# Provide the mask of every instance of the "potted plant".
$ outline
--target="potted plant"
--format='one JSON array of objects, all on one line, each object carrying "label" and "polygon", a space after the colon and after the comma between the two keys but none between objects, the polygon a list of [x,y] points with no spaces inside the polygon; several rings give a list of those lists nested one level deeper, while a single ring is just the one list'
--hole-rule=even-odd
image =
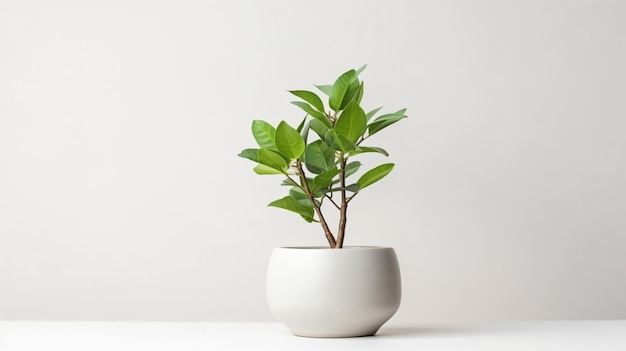
[{"label": "potted plant", "polygon": [[[399,268],[395,251],[388,247],[344,247],[349,204],[365,189],[390,173],[395,164],[385,163],[360,173],[361,163],[354,158],[365,153],[376,153],[389,156],[385,149],[369,145],[370,138],[385,128],[406,117],[404,109],[376,116],[381,107],[366,113],[361,106],[365,85],[358,78],[364,67],[356,70],[352,69],[339,76],[333,84],[316,86],[327,98],[328,109],[318,94],[305,90],[289,91],[300,100],[292,102],[307,114],[295,129],[283,120],[275,127],[261,119],[252,121],[252,132],[259,148],[244,149],[238,156],[257,162],[254,172],[261,175],[279,175],[283,177],[282,185],[288,187],[288,195],[272,202],[268,205],[297,213],[307,222],[317,222],[321,225],[328,247],[305,247],[275,248],[271,255],[267,278],[267,295],[270,311],[296,335],[316,337],[342,337],[372,335],[396,312],[400,304],[401,286]],[[324,215],[328,209],[338,212],[338,222],[334,233]],[[356,173],[361,175],[353,182]]]}]

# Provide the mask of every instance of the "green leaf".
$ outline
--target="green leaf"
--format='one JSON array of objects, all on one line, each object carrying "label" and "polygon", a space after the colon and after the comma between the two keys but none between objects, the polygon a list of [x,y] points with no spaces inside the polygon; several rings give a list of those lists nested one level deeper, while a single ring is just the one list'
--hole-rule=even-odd
[{"label": "green leaf", "polygon": [[322,188],[328,188],[332,184],[333,178],[339,174],[341,169],[337,168],[332,168],[327,171],[315,177],[313,181],[316,187],[321,189]]},{"label": "green leaf", "polygon": [[[308,195],[298,186],[293,186],[289,191],[289,195],[296,200],[300,201],[301,200],[309,200]],[[311,205],[310,201],[309,201],[309,205]]]},{"label": "green leaf", "polygon": [[294,181],[290,178],[287,178],[282,181],[281,186],[299,186],[299,184]]},{"label": "green leaf", "polygon": [[255,139],[260,147],[270,149],[275,149],[275,128],[267,122],[260,120],[253,120],[252,125],[252,132]]},{"label": "green leaf", "polygon": [[243,149],[237,156],[251,160],[255,162],[258,162],[258,149]]},{"label": "green leaf", "polygon": [[307,121],[307,117],[306,116],[296,130],[299,132],[303,139],[306,145],[308,137],[310,126],[310,121]]},{"label": "green leaf", "polygon": [[263,164],[259,164],[253,168],[254,172],[260,175],[267,175],[284,174],[284,172],[265,165]]},{"label": "green leaf", "polygon": [[382,154],[386,156],[389,156],[388,152],[382,148],[376,147],[359,146],[356,150],[351,153],[351,155],[356,155],[364,153],[369,153],[373,152]]},{"label": "green leaf", "polygon": [[367,66],[367,64],[364,65],[356,70],[356,74],[357,76],[364,71]]},{"label": "green leaf", "polygon": [[[290,178],[287,178],[282,181],[281,186],[299,187],[302,185]],[[317,188],[314,183],[312,178],[307,178],[307,182],[310,189],[314,194],[317,190]]]},{"label": "green leaf", "polygon": [[292,127],[288,125],[285,121],[281,121],[276,129],[276,134],[275,141],[277,150],[288,159],[296,159],[301,157],[305,150],[305,144],[304,140],[298,131]]},{"label": "green leaf", "polygon": [[355,70],[349,70],[340,76],[334,83],[330,92],[329,99],[329,104],[332,109],[336,112],[340,110],[343,101],[347,91],[351,83],[357,79]]},{"label": "green leaf", "polygon": [[382,105],[381,107],[379,107],[370,111],[366,114],[366,119],[369,123],[369,121],[378,111],[382,109]]},{"label": "green leaf", "polygon": [[359,95],[363,95],[362,94],[361,90],[362,86],[359,82],[355,74],[353,82],[351,81],[345,94],[340,106],[340,110],[342,110],[348,106],[351,102],[357,100]]},{"label": "green leaf", "polygon": [[361,165],[361,162],[357,161],[353,161],[353,162],[347,164],[345,168],[345,176],[346,178],[353,174],[357,172]]},{"label": "green leaf", "polygon": [[330,147],[341,152],[346,153],[356,150],[356,145],[349,139],[342,135],[338,135],[334,129],[329,129],[325,137],[325,143]]},{"label": "green leaf", "polygon": [[325,114],[320,112],[316,110],[310,105],[307,103],[299,101],[293,101],[291,103],[299,107],[312,117],[322,122],[329,127],[331,126],[331,122],[328,119]]},{"label": "green leaf", "polygon": [[370,170],[362,175],[357,182],[362,190],[363,189],[372,184],[378,181],[390,173],[394,166],[395,165],[390,163],[388,164],[384,164],[376,167]]},{"label": "green leaf", "polygon": [[331,167],[332,167],[335,161],[335,153],[333,149],[328,147],[322,140],[317,140],[306,147],[304,158],[306,168],[311,172],[317,174],[323,173]]},{"label": "green leaf", "polygon": [[312,222],[314,210],[312,206],[306,206],[301,203],[297,200],[290,196],[287,196],[272,202],[267,206],[271,206],[280,208],[300,214],[307,222]]},{"label": "green leaf", "polygon": [[306,126],[307,116],[305,116],[302,121],[298,126],[296,129],[303,137],[304,138],[303,132],[303,128]]},{"label": "green leaf", "polygon": [[348,191],[355,193],[359,191],[360,189],[360,185],[356,183],[354,184],[349,185],[344,188]]},{"label": "green leaf", "polygon": [[[362,164],[358,161],[355,161],[348,163],[345,168],[345,177],[346,179],[357,172]],[[339,183],[339,179],[336,179],[332,181],[335,185],[335,183]]]},{"label": "green leaf", "polygon": [[388,126],[408,116],[404,115],[406,109],[402,109],[398,111],[390,114],[382,115],[375,119],[368,127],[368,137],[374,134]]},{"label": "green leaf", "polygon": [[[301,204],[308,207],[313,207],[313,204],[306,193],[305,193],[303,189],[298,186],[290,189],[289,194],[290,198],[291,197],[297,201]],[[319,202],[316,201],[316,202],[319,206]]]},{"label": "green leaf", "polygon": [[368,126],[368,137],[378,132],[392,124],[393,124],[402,119],[407,118],[407,116],[395,116],[397,117],[390,118],[382,121],[376,122],[373,123]]},{"label": "green leaf", "polygon": [[[267,149],[262,148],[258,150],[258,162],[262,165],[264,165],[280,173],[286,174],[288,169],[288,164],[284,157],[278,153],[274,151]],[[259,170],[266,172],[270,172],[263,167],[260,167]],[[262,173],[265,174],[277,174],[275,173]]]},{"label": "green leaf", "polygon": [[326,112],[325,111],[323,103],[319,96],[312,92],[304,90],[295,90],[291,91],[288,91],[292,94],[298,97],[299,97],[308,103],[318,111],[322,113]]},{"label": "green leaf", "polygon": [[341,150],[345,153],[348,153],[353,151],[357,149],[357,148],[356,144],[344,136],[342,135],[338,135],[338,137],[340,141],[344,148],[344,149]]},{"label": "green leaf", "polygon": [[406,108],[404,108],[395,112],[379,116],[374,121],[374,123],[394,117],[401,116],[405,116]]},{"label": "green leaf", "polygon": [[332,85],[315,85],[317,88],[328,96],[331,94],[332,89]]},{"label": "green leaf", "polygon": [[329,129],[324,137],[324,141],[327,145],[328,146],[336,150],[341,151],[343,150],[343,145],[340,144],[340,141],[336,132],[334,129]]},{"label": "green leaf", "polygon": [[309,126],[320,138],[320,139],[324,139],[330,128],[325,124],[318,120],[311,120]]},{"label": "green leaf", "polygon": [[360,105],[364,92],[364,82],[361,82],[361,84],[356,96],[355,99],[357,105]]},{"label": "green leaf", "polygon": [[331,188],[333,189],[326,188],[319,190],[322,191],[325,193],[330,193],[344,190],[349,191],[355,193],[359,191],[360,189],[360,185],[355,183],[345,187],[346,188],[341,187]]},{"label": "green leaf", "polygon": [[353,143],[356,143],[366,130],[367,124],[365,114],[361,107],[354,101],[343,110],[335,125],[335,130],[339,136],[343,136]]},{"label": "green leaf", "polygon": [[315,184],[313,178],[306,178],[306,180],[310,190],[314,195],[314,197],[318,197],[322,195],[324,194],[319,194],[317,193],[319,189]]}]

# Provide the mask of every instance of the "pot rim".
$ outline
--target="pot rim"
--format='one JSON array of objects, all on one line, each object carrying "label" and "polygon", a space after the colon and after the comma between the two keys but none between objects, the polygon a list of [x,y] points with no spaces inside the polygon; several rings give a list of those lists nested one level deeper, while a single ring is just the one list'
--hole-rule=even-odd
[{"label": "pot rim", "polygon": [[364,250],[387,249],[393,249],[393,247],[387,246],[378,246],[356,245],[349,245],[339,249],[331,248],[328,246],[295,246],[277,247],[274,249],[295,250],[330,250],[334,251],[349,250]]}]

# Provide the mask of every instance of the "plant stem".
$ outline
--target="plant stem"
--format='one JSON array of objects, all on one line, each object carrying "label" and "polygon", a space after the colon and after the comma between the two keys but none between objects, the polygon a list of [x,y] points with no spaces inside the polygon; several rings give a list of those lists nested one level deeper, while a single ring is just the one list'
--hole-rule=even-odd
[{"label": "plant stem", "polygon": [[320,208],[315,200],[315,198],[309,186],[303,169],[300,160],[296,160],[296,167],[298,171],[300,177],[301,183],[308,197],[312,204],[315,211],[318,216],[321,225],[324,231],[327,240],[331,248],[335,248],[337,244],[334,236],[330,230]]},{"label": "plant stem", "polygon": [[325,194],[324,196],[339,210],[340,210],[340,208],[334,200],[329,195]]},{"label": "plant stem", "polygon": [[347,210],[348,204],[346,196],[346,192],[345,187],[346,187],[345,176],[345,169],[347,161],[342,154],[340,160],[340,165],[341,169],[340,173],[341,191],[341,199],[340,216],[338,232],[337,238],[337,242],[335,248],[342,248],[345,234],[345,230],[347,222]]}]

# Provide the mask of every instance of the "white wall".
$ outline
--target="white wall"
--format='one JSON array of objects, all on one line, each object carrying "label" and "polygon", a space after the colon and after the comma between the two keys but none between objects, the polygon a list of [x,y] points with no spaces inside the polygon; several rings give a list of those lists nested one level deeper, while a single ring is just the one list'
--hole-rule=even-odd
[{"label": "white wall", "polygon": [[286,212],[264,206],[282,194],[278,178],[254,176],[251,163],[234,155],[255,143],[248,129],[253,118],[296,123],[302,116],[286,91],[330,82],[343,71],[367,63],[365,106],[385,105],[390,110],[407,107],[410,118],[376,137],[398,165],[389,178],[360,195],[352,209],[347,244],[394,245],[400,257],[404,281],[404,300],[395,322],[443,322],[510,319],[626,318],[626,152],[626,23],[626,3],[619,1],[141,1],[1,1],[0,11],[0,319],[111,320],[273,320],[264,301],[264,274],[269,253],[274,246],[325,244],[320,229]]}]

